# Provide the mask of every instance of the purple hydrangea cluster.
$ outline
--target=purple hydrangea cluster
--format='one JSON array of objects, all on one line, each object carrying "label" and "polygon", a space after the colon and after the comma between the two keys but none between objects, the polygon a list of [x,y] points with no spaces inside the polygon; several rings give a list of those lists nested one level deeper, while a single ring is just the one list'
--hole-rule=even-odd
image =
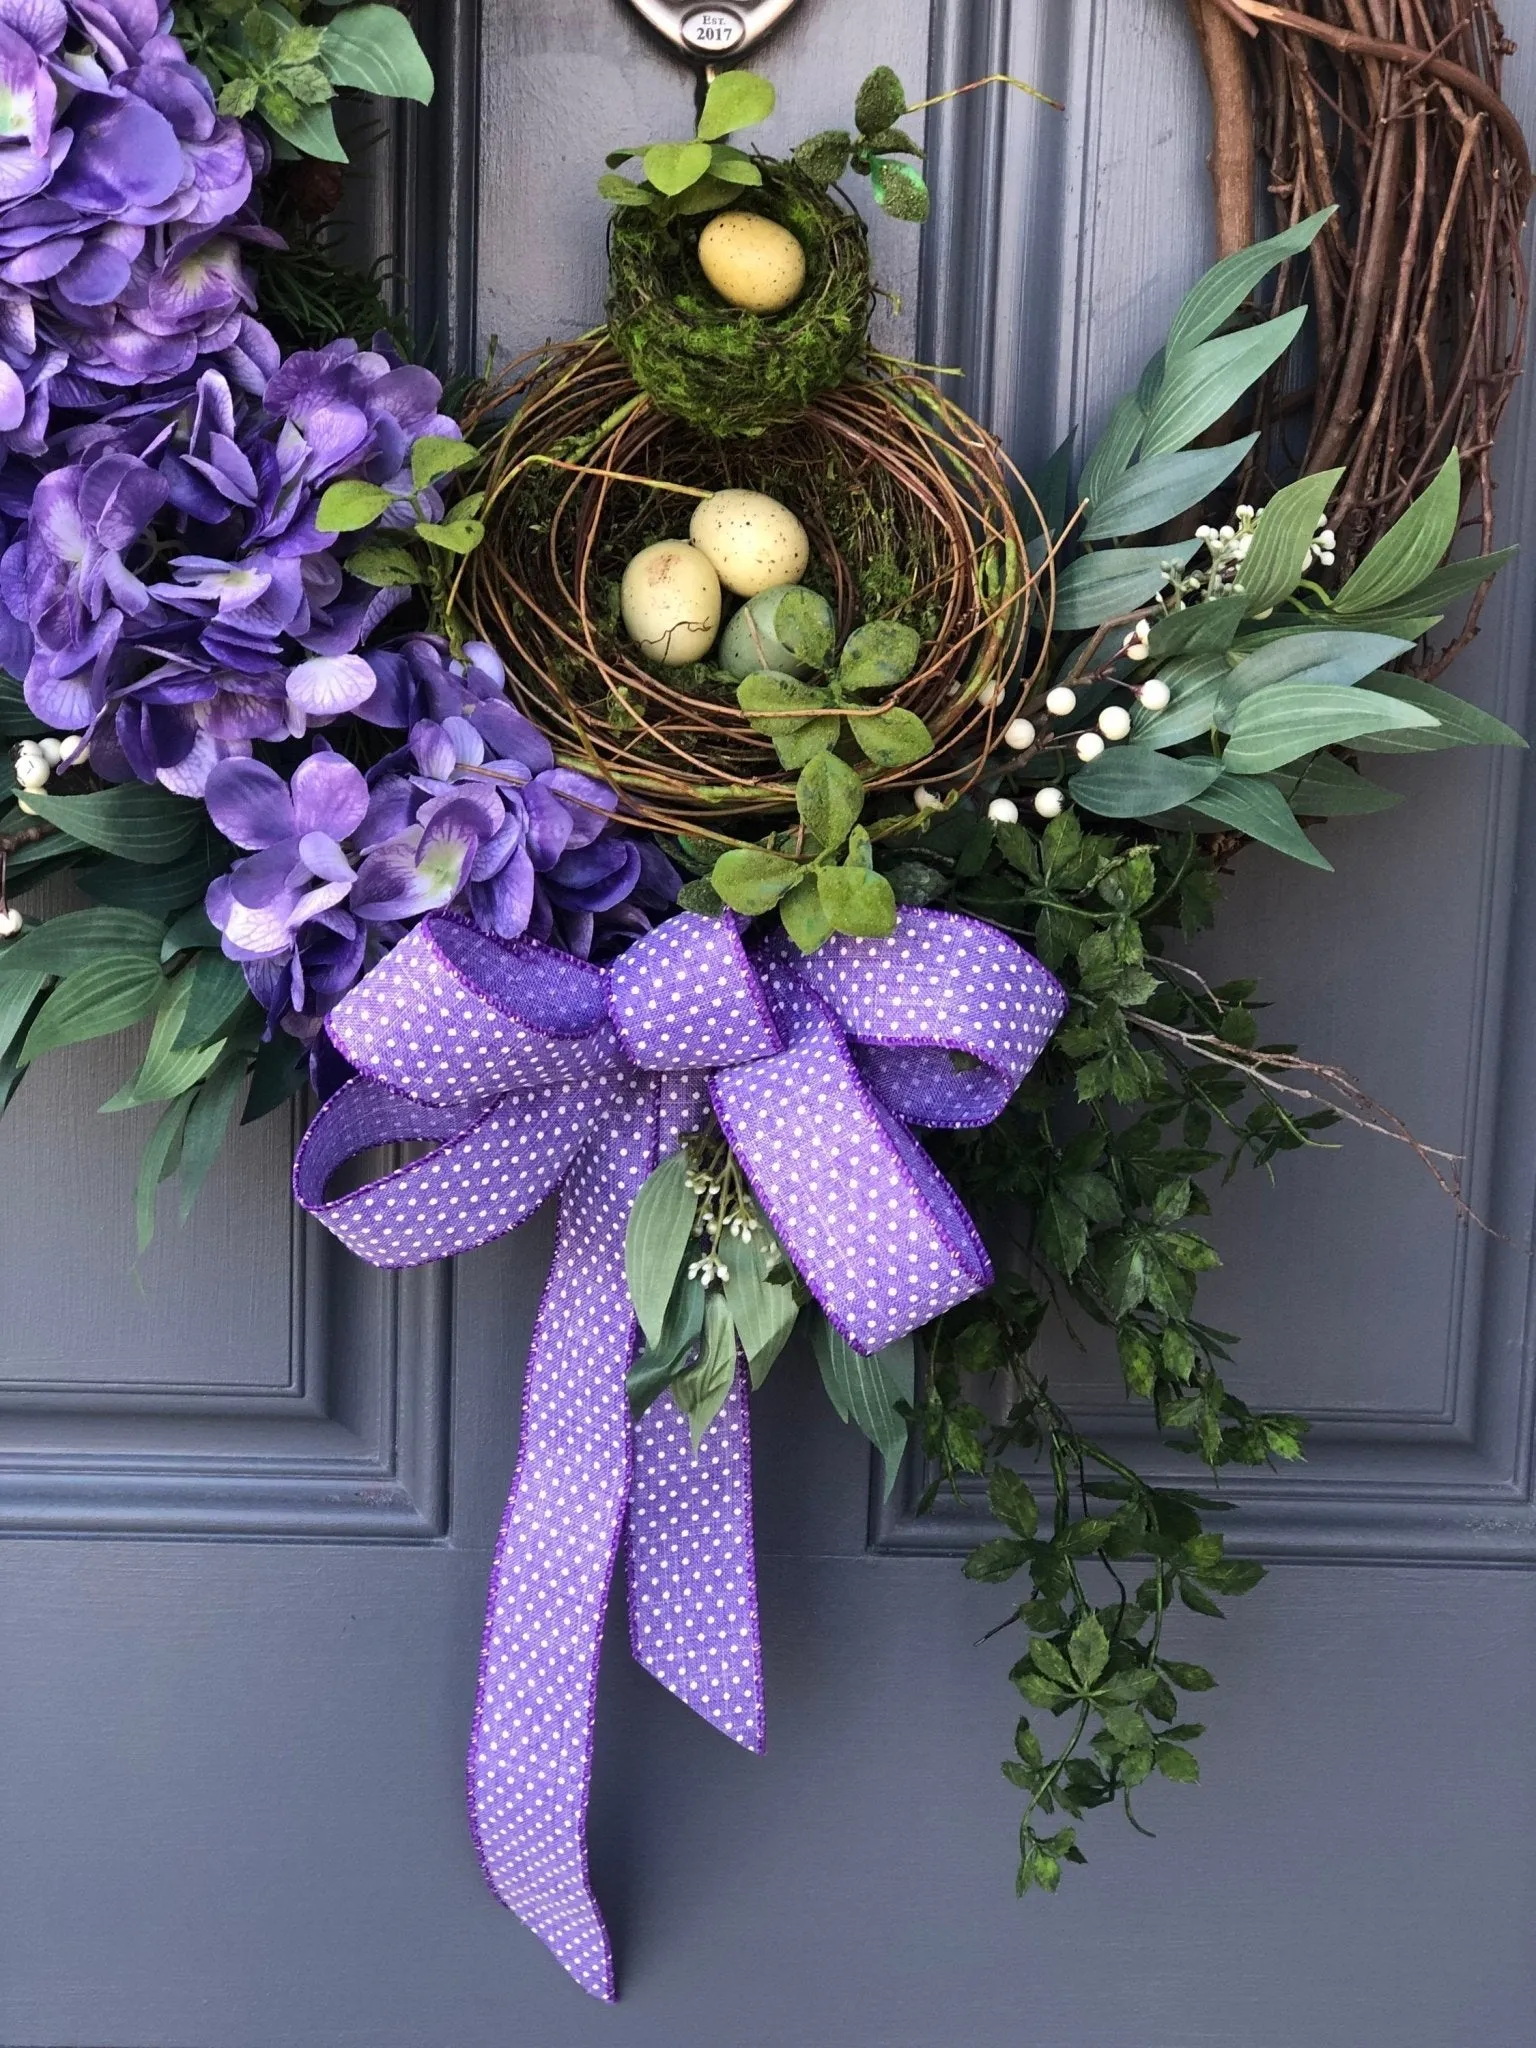
[{"label": "purple hydrangea cluster", "polygon": [[[457,436],[457,426],[440,412],[437,378],[382,351],[342,340],[284,361],[257,402],[237,391],[222,371],[206,369],[181,403],[141,407],[131,422],[94,422],[68,438],[70,459],[35,483],[26,516],[0,561],[0,592],[30,708],[50,726],[87,733],[92,767],[107,780],[158,780],[178,793],[200,796],[216,760],[249,754],[252,742],[290,739],[362,706],[379,684],[357,650],[409,590],[376,588],[348,574],[342,542],[316,528],[317,505],[325,488],[343,474],[410,491],[410,446],[421,435]],[[428,492],[417,497],[428,518],[440,515],[440,500]]]},{"label": "purple hydrangea cluster", "polygon": [[271,338],[253,317],[254,297],[239,242],[262,233],[248,207],[262,146],[239,122],[219,116],[211,87],[167,29],[171,13],[156,0],[0,0],[0,447],[39,458],[47,454],[53,409],[100,411],[130,392],[188,376],[199,362],[218,357],[231,379],[257,391],[274,355]]},{"label": "purple hydrangea cluster", "polygon": [[675,901],[680,878],[654,844],[614,832],[617,795],[602,782],[556,765],[547,741],[504,695],[504,672],[492,649],[472,642],[459,663],[427,636],[415,636],[399,649],[367,657],[380,671],[377,691],[359,715],[389,725],[411,721],[407,741],[365,773],[319,739],[287,780],[258,759],[226,758],[209,773],[204,799],[215,826],[247,855],[211,885],[206,904],[228,957],[239,961],[270,1022],[306,1039],[375,954],[431,910],[453,909],[499,938],[538,937],[586,957],[604,958],[641,933]]},{"label": "purple hydrangea cluster", "polygon": [[[187,59],[162,0],[0,0],[0,668],[22,680],[27,705],[101,781],[149,781],[205,803],[213,823],[241,854],[208,891],[208,913],[276,1026],[313,1040],[321,1017],[375,957],[427,911],[451,907],[502,938],[529,933],[586,956],[605,957],[672,906],[679,878],[656,848],[615,830],[614,791],[555,763],[549,745],[507,700],[500,661],[482,646],[453,661],[441,643],[419,633],[382,648],[372,638],[411,589],[375,587],[348,568],[365,535],[320,531],[318,504],[332,482],[363,479],[398,495],[382,526],[442,519],[440,495],[413,487],[410,450],[422,436],[458,438],[436,378],[384,344],[343,340],[284,359],[260,321],[243,245],[266,240],[251,198],[267,152],[254,131],[219,115],[209,83]],[[326,730],[373,766],[366,772],[318,734]]]}]

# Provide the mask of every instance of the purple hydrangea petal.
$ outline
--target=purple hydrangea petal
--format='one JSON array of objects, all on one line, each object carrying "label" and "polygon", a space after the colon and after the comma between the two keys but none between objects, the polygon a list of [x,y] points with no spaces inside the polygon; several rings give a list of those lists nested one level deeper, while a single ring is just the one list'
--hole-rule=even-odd
[{"label": "purple hydrangea petal", "polygon": [[296,837],[296,820],[288,789],[272,768],[250,759],[232,759],[221,762],[208,774],[204,801],[215,827],[235,845],[250,849],[266,848]]},{"label": "purple hydrangea petal", "polygon": [[362,822],[369,806],[369,792],[365,776],[350,762],[330,750],[318,750],[300,763],[292,778],[292,806],[297,834],[325,833],[338,842],[350,836]]},{"label": "purple hydrangea petal", "polygon": [[310,717],[330,717],[354,710],[373,694],[376,684],[373,672],[359,656],[349,655],[316,657],[291,669],[286,680],[289,703]]}]

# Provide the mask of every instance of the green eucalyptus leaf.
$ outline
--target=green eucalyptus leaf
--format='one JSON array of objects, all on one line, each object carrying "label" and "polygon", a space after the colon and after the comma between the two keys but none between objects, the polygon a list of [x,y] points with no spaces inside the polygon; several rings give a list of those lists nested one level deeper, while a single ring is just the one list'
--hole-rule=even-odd
[{"label": "green eucalyptus leaf", "polygon": [[315,515],[317,531],[329,534],[358,531],[373,525],[395,501],[397,494],[382,487],[355,478],[331,484],[323,493]]},{"label": "green eucalyptus leaf", "polygon": [[1265,778],[1224,773],[1197,796],[1185,800],[1185,808],[1212,819],[1307,865],[1332,872],[1332,865],[1308,839],[1279,788]]},{"label": "green eucalyptus leaf", "polygon": [[59,915],[27,930],[15,940],[0,942],[0,980],[13,976],[66,975],[104,958],[141,959],[157,965],[164,931],[164,921],[133,909],[104,906]]},{"label": "green eucalyptus leaf", "polygon": [[1330,206],[1291,226],[1268,240],[1248,245],[1214,265],[1189,292],[1171,324],[1164,354],[1170,361],[1196,347],[1218,331],[1237,310],[1267,274],[1284,261],[1306,251],[1338,208]]},{"label": "green eucalyptus leaf", "polygon": [[736,1332],[724,1296],[718,1289],[711,1289],[706,1295],[697,1362],[670,1382],[672,1398],[687,1418],[695,1451],[729,1397],[736,1375]]},{"label": "green eucalyptus leaf", "polygon": [[225,1139],[233,1109],[248,1070],[249,1054],[242,1048],[231,1047],[225,1051],[196,1092],[185,1121],[179,1167],[179,1206],[182,1222],[187,1220],[207,1175]]},{"label": "green eucalyptus leaf", "polygon": [[1150,410],[1141,445],[1143,456],[1186,447],[1224,414],[1293,344],[1306,318],[1306,308],[1299,307],[1253,327],[1205,341],[1170,359],[1155,404]]},{"label": "green eucalyptus leaf", "polygon": [[1200,544],[1193,540],[1160,547],[1110,548],[1077,557],[1056,579],[1053,629],[1058,632],[1085,631],[1122,616],[1128,616],[1155,599],[1168,582],[1170,565],[1186,566]]},{"label": "green eucalyptus leaf", "polygon": [[724,1284],[724,1295],[742,1351],[746,1356],[752,1388],[759,1388],[793,1332],[799,1312],[792,1285],[768,1279],[768,1273],[782,1267],[782,1253],[766,1230],[759,1230],[750,1242],[732,1241],[728,1251],[728,1277]]},{"label": "green eucalyptus leaf", "polygon": [[1406,599],[1420,588],[1445,557],[1455,539],[1462,500],[1462,479],[1459,452],[1454,447],[1430,484],[1382,536],[1336,594],[1332,608],[1340,614],[1377,609]]},{"label": "green eucalyptus leaf", "polygon": [[1357,740],[1371,734],[1416,728],[1432,728],[1436,722],[1431,712],[1375,691],[1304,682],[1287,682],[1271,686],[1247,698],[1237,710],[1222,761],[1229,772],[1244,775],[1263,774],[1322,747]]},{"label": "green eucalyptus leaf", "polygon": [[894,688],[910,676],[917,663],[922,641],[914,628],[898,621],[877,620],[856,629],[845,643],[837,667],[837,685],[844,692]]},{"label": "green eucalyptus leaf", "polygon": [[21,1061],[25,1065],[45,1053],[67,1045],[118,1032],[140,1021],[159,1005],[167,985],[154,960],[117,954],[78,968],[61,980],[39,1009],[23,1045]]},{"label": "green eucalyptus leaf", "polygon": [[174,1050],[192,1049],[225,1037],[242,1010],[253,1002],[240,965],[216,951],[203,951],[177,978],[187,986],[188,994],[174,1042]]},{"label": "green eucalyptus leaf", "polygon": [[1160,676],[1170,690],[1170,703],[1160,712],[1152,712],[1139,703],[1132,708],[1132,738],[1160,751],[1200,737],[1213,729],[1218,701],[1233,671],[1222,654],[1211,654],[1176,659],[1160,669]]},{"label": "green eucalyptus leaf", "polygon": [[1304,575],[1319,523],[1343,473],[1342,467],[1303,477],[1275,493],[1259,514],[1249,550],[1239,569],[1238,579],[1245,611],[1252,616],[1269,610],[1296,588]]},{"label": "green eucalyptus leaf", "polygon": [[1220,762],[1176,759],[1133,741],[1112,747],[1073,775],[1068,788],[1073,802],[1102,816],[1124,818],[1153,816],[1185,804],[1211,785],[1222,771]]},{"label": "green eucalyptus leaf", "polygon": [[692,1235],[698,1209],[698,1196],[686,1185],[692,1169],[686,1153],[676,1152],[660,1163],[641,1186],[630,1212],[625,1241],[625,1268],[630,1297],[643,1333],[653,1346],[659,1342],[667,1308]]},{"label": "green eucalyptus leaf", "polygon": [[1101,502],[1116,479],[1123,475],[1134,459],[1146,424],[1146,416],[1136,394],[1127,394],[1118,401],[1098,441],[1086,459],[1079,482],[1077,498],[1092,505]]},{"label": "green eucalyptus leaf", "polygon": [[180,1156],[183,1133],[195,1097],[190,1091],[168,1104],[145,1146],[135,1190],[135,1214],[138,1252],[142,1257],[153,1241],[156,1219],[156,1198],[159,1185],[175,1172]]},{"label": "green eucalyptus leaf", "polygon": [[330,104],[301,107],[290,95],[268,88],[261,93],[260,111],[267,124],[299,153],[322,161],[345,164],[348,160],[336,130],[332,108]]},{"label": "green eucalyptus leaf", "polygon": [[702,1332],[706,1293],[698,1279],[682,1271],[677,1276],[658,1340],[640,1351],[626,1378],[626,1391],[632,1414],[639,1416],[686,1366]]},{"label": "green eucalyptus leaf", "polygon": [[344,7],[332,16],[325,33],[319,58],[330,78],[337,84],[382,97],[410,99],[422,104],[430,103],[434,90],[433,71],[406,17],[394,6],[372,4]]},{"label": "green eucalyptus leaf", "polygon": [[711,883],[723,902],[743,915],[751,916],[763,914],[774,908],[802,877],[804,871],[799,864],[783,856],[758,848],[733,848],[720,856],[711,872]]},{"label": "green eucalyptus leaf", "polygon": [[1282,682],[1347,689],[1380,669],[1387,662],[1410,650],[1410,644],[1384,636],[1346,631],[1325,630],[1281,636],[1244,654],[1231,669],[1219,697],[1215,722],[1228,730],[1241,705],[1259,691]]},{"label": "green eucalyptus leaf", "polygon": [[872,716],[852,715],[848,722],[855,744],[875,766],[885,769],[907,766],[927,758],[935,748],[929,728],[917,715],[901,707],[891,707]]},{"label": "green eucalyptus leaf", "polygon": [[[1401,794],[1373,783],[1335,754],[1324,752],[1311,757],[1300,770],[1284,769],[1273,771],[1268,779],[1279,789],[1293,811],[1300,816],[1334,816],[1363,815],[1394,808],[1404,800]],[[1358,741],[1352,743],[1357,751],[1363,750]]]},{"label": "green eucalyptus leaf", "polygon": [[840,1418],[858,1426],[880,1452],[885,1464],[885,1492],[890,1496],[907,1443],[908,1425],[896,1408],[896,1402],[913,1400],[915,1355],[912,1337],[906,1337],[869,1356],[856,1352],[820,1314],[813,1325],[813,1344],[827,1394]]},{"label": "green eucalyptus leaf", "polygon": [[1200,503],[1237,468],[1258,439],[1253,433],[1214,449],[1171,451],[1145,459],[1107,482],[1099,499],[1091,504],[1080,537],[1089,542],[1143,533],[1161,525]]},{"label": "green eucalyptus leaf", "polygon": [[865,788],[856,771],[832,753],[822,751],[803,768],[796,785],[796,806],[801,820],[821,851],[830,852],[842,846],[860,818],[865,802]]},{"label": "green eucalyptus leaf", "polygon": [[204,829],[207,817],[200,805],[155,785],[131,782],[83,795],[64,797],[29,791],[27,801],[35,813],[78,842],[147,866],[168,865],[187,853]]},{"label": "green eucalyptus leaf", "polygon": [[190,975],[184,973],[175,980],[157,1015],[148,1047],[135,1078],[101,1106],[104,1113],[119,1112],[177,1098],[196,1086],[214,1066],[223,1050],[223,1041],[178,1050],[177,1041],[187,1011],[193,985]]},{"label": "green eucalyptus leaf", "polygon": [[1427,712],[1437,721],[1434,727],[1360,737],[1355,744],[1359,752],[1408,753],[1439,750],[1448,747],[1487,745],[1523,747],[1528,743],[1509,725],[1452,693],[1418,679],[1393,672],[1373,676],[1373,687],[1380,693]]}]

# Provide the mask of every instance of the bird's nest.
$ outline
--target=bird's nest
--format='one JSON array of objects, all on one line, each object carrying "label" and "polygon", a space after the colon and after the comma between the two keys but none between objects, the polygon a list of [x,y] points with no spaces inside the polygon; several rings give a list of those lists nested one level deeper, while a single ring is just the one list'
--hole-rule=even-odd
[{"label": "bird's nest", "polygon": [[644,207],[620,208],[610,232],[609,334],[633,377],[658,409],[718,437],[759,435],[797,416],[812,399],[844,382],[865,352],[873,291],[866,229],[856,213],[789,163],[761,158],[762,185],[744,189],[732,211],[758,213],[792,232],[806,258],[806,283],[791,307],[770,316],[739,310],[721,300],[704,278],[697,255],[699,234],[711,216],[679,216],[663,220]]},{"label": "bird's nest", "polygon": [[1029,499],[998,442],[923,380],[896,365],[876,361],[863,378],[819,397],[787,427],[726,443],[665,413],[634,381],[604,336],[560,346],[510,370],[465,425],[488,451],[481,471],[487,539],[466,561],[454,596],[457,627],[491,642],[509,659],[509,687],[565,757],[622,789],[635,816],[650,827],[731,838],[731,824],[794,814],[794,778],[736,702],[736,681],[707,661],[679,667],[649,666],[625,635],[619,611],[623,568],[649,542],[684,536],[697,499],[726,486],[764,491],[793,509],[809,533],[812,561],[804,581],[830,601],[840,640],[859,623],[897,619],[915,628],[922,646],[915,669],[885,700],[918,714],[933,738],[933,753],[901,769],[855,761],[873,792],[969,787],[1009,717],[1026,703],[1038,679],[1023,670],[1031,612],[1050,594],[1049,562],[1032,569],[1013,494]]}]

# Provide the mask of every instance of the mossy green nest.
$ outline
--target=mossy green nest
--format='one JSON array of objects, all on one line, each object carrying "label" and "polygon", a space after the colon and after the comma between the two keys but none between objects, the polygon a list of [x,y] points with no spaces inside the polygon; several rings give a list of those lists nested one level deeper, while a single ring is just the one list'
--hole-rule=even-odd
[{"label": "mossy green nest", "polygon": [[844,383],[865,351],[873,291],[866,230],[859,216],[790,163],[761,158],[763,184],[744,191],[733,210],[759,213],[794,233],[806,254],[806,285],[795,302],[780,314],[765,316],[727,306],[705,280],[697,256],[699,234],[710,216],[679,216],[665,221],[642,207],[622,209],[611,224],[608,323],[610,336],[634,378],[659,410],[719,438],[755,437],[796,417],[815,397]]}]

